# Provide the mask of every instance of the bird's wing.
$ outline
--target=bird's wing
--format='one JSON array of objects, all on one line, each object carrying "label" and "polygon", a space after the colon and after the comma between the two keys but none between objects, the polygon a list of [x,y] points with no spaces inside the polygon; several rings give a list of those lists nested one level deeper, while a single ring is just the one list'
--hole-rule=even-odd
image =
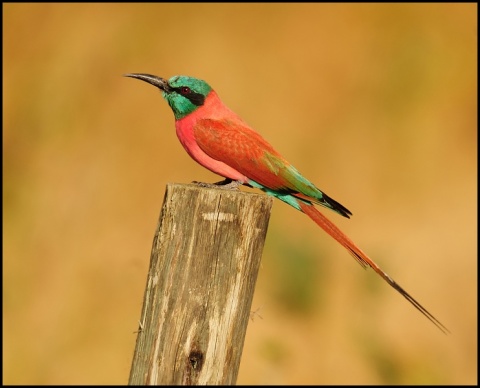
[{"label": "bird's wing", "polygon": [[302,199],[314,202],[327,207],[347,217],[351,213],[339,203],[330,198],[304,177],[280,154],[258,133],[239,120],[228,120],[202,119],[197,121],[194,130],[194,135],[199,147],[209,156],[230,166],[252,180],[266,188],[283,193],[287,193]]},{"label": "bird's wing", "polygon": [[293,168],[261,135],[247,126],[236,121],[224,120],[203,119],[198,121],[194,128],[194,136],[199,146],[207,155],[228,165],[254,181],[272,190],[281,190],[296,189],[294,185]]}]

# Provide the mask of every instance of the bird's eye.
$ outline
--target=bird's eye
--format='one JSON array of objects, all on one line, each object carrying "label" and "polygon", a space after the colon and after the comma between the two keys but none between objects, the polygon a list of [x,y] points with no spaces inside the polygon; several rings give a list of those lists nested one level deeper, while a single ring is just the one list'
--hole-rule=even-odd
[{"label": "bird's eye", "polygon": [[188,87],[181,87],[180,89],[180,93],[183,95],[189,94],[191,93],[191,89]]}]

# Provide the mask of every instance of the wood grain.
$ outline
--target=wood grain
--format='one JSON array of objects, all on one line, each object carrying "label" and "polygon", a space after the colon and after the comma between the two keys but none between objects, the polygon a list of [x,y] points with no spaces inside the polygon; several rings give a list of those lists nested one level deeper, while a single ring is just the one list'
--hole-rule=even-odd
[{"label": "wood grain", "polygon": [[272,204],[270,197],[233,190],[200,187],[196,185],[168,184],[158,225],[153,244],[139,331],[129,381],[130,385],[172,385],[235,384],[241,357],[245,335]]}]

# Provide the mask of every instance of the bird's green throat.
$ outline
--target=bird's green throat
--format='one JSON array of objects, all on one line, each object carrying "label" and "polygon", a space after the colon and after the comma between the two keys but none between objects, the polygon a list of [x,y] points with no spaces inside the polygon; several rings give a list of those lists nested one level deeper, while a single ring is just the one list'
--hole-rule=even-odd
[{"label": "bird's green throat", "polygon": [[183,76],[174,76],[168,80],[168,86],[162,91],[162,95],[170,106],[177,121],[192,113],[199,107],[203,105],[206,98],[212,89],[205,81],[191,77]]}]

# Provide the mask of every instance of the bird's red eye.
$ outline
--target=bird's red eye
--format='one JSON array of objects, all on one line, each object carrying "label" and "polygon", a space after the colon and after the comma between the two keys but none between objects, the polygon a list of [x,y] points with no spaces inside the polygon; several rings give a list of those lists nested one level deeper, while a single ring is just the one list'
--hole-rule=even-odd
[{"label": "bird's red eye", "polygon": [[186,95],[184,94],[189,94],[191,91],[192,90],[188,87],[181,87],[180,92],[181,90],[181,94]]}]

